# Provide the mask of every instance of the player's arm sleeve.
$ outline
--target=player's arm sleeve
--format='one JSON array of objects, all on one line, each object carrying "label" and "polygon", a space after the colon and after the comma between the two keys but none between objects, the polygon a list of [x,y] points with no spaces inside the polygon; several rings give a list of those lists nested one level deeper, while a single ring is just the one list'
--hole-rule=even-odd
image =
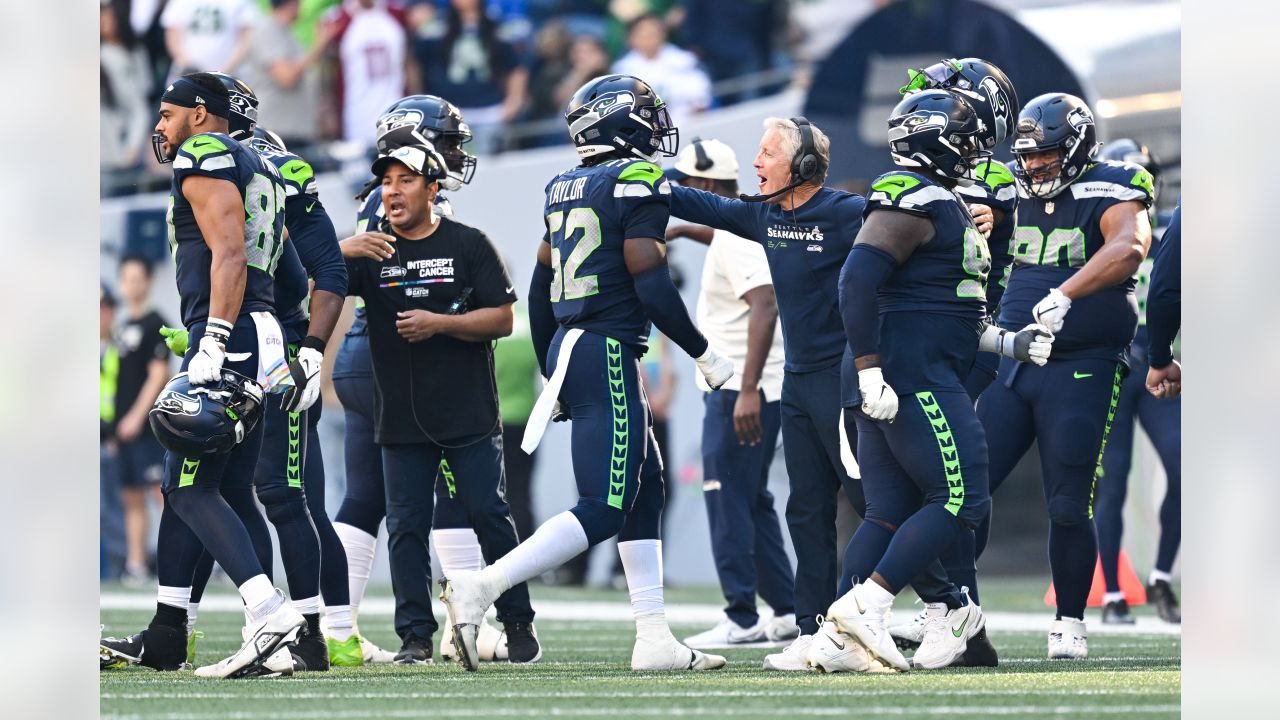
[{"label": "player's arm sleeve", "polygon": [[[694,324],[671,277],[669,267],[664,259],[632,276],[637,297],[646,315],[662,333],[693,358],[701,357],[707,350],[707,341]],[[639,238],[661,238],[669,216],[666,204],[662,202],[650,202],[631,209],[624,224],[624,237],[629,240]]]},{"label": "player's arm sleeve", "polygon": [[1180,232],[1180,207],[1175,210],[1173,218],[1161,241],[1155,257],[1147,303],[1148,357],[1152,367],[1159,368],[1167,366],[1173,360],[1172,345],[1180,327],[1181,247]]},{"label": "player's arm sleeve", "polygon": [[550,297],[550,289],[554,274],[553,268],[535,261],[528,297],[528,310],[532,340],[540,371],[544,377],[548,377],[547,358],[550,346],[557,330],[557,323]]},{"label": "player's arm sleeve", "polygon": [[489,237],[482,232],[477,232],[477,237],[470,239],[469,243],[472,249],[472,275],[474,284],[471,306],[475,308],[499,307],[513,303],[518,299],[511,278],[498,250]]},{"label": "player's arm sleeve", "polygon": [[890,276],[897,266],[897,262],[888,252],[867,243],[857,243],[852,248],[842,268],[838,282],[839,307],[848,342],[854,358],[879,354],[879,330],[878,289]]},{"label": "player's arm sleeve", "polygon": [[713,193],[671,184],[670,215],[695,223],[725,230],[750,240],[761,242],[759,223],[760,213],[765,206],[761,203],[750,203],[736,199],[725,198]]},{"label": "player's arm sleeve", "polygon": [[290,196],[286,200],[286,223],[290,239],[307,273],[315,282],[315,290],[331,292],[339,296],[346,296],[348,288],[348,275],[332,222],[318,199],[311,195]]}]

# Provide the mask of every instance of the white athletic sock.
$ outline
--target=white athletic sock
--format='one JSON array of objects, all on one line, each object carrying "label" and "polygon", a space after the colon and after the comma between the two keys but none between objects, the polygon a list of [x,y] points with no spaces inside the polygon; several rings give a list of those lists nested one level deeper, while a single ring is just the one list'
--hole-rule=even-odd
[{"label": "white athletic sock", "polygon": [[1104,603],[1108,603],[1117,602],[1125,599],[1124,593],[1119,591],[1113,592],[1107,591],[1104,596]]},{"label": "white athletic sock", "polygon": [[319,614],[320,610],[320,597],[319,595],[308,598],[298,599],[291,600],[294,606],[302,615]]},{"label": "white athletic sock", "polygon": [[340,606],[327,606],[325,610],[327,625],[327,634],[338,642],[344,642],[350,638],[353,633],[353,623],[351,605],[342,605]]},{"label": "white athletic sock", "polygon": [[353,614],[358,616],[358,607],[362,600],[369,579],[377,544],[377,537],[346,523],[333,522],[333,527],[343,546],[347,558],[349,582],[349,599]]},{"label": "white athletic sock", "polygon": [[191,587],[158,586],[157,599],[159,603],[186,610],[190,604]]},{"label": "white athletic sock", "polygon": [[1153,569],[1150,574],[1148,580],[1148,585],[1152,585],[1161,580],[1168,582],[1172,581],[1170,573],[1156,569]]},{"label": "white athletic sock", "polygon": [[282,605],[283,599],[277,593],[275,588],[265,574],[260,574],[249,579],[238,588],[246,607],[253,619],[260,619],[273,612]]},{"label": "white athletic sock", "polygon": [[552,517],[544,523],[527,539],[503,557],[482,571],[482,577],[501,592],[559,566],[588,549],[589,545],[586,533],[577,518],[570,512],[566,511]]},{"label": "white athletic sock", "polygon": [[188,635],[193,632],[196,625],[199,603],[189,603],[187,610],[187,627],[186,627]]},{"label": "white athletic sock", "polygon": [[637,618],[648,616],[665,616],[663,588],[661,540],[652,539],[623,542],[618,542],[617,547],[622,563],[630,596],[633,614]]},{"label": "white athletic sock", "polygon": [[447,576],[453,570],[480,570],[485,566],[480,544],[474,530],[470,528],[437,529],[431,532],[431,542],[435,549],[443,572]]}]

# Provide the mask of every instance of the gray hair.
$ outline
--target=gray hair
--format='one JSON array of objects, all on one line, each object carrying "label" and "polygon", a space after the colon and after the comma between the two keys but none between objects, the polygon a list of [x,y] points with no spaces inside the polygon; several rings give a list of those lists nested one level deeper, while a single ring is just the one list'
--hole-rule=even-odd
[{"label": "gray hair", "polygon": [[[764,131],[778,130],[781,140],[781,147],[784,153],[791,158],[795,158],[799,155],[802,142],[800,130],[796,123],[789,119],[777,117],[768,117],[763,122]],[[810,124],[813,138],[814,150],[818,159],[817,172],[807,183],[820,187],[825,183],[830,161],[830,141],[827,135],[815,125]]]}]

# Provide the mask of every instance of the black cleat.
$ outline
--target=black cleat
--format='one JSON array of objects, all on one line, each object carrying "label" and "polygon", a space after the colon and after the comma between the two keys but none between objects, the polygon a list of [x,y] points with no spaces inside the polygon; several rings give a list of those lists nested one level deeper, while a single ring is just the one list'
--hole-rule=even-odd
[{"label": "black cleat", "polygon": [[323,635],[303,630],[298,641],[289,647],[294,663],[294,670],[298,672],[317,671],[328,671],[330,667],[327,643]]},{"label": "black cleat", "polygon": [[952,664],[953,667],[998,667],[998,653],[990,641],[984,627],[968,641],[966,648],[960,659]]},{"label": "black cleat", "polygon": [[1181,620],[1179,602],[1169,582],[1164,580],[1157,580],[1146,588],[1149,601],[1155,604],[1159,617],[1166,622],[1179,625]]},{"label": "black cleat", "polygon": [[433,651],[431,639],[422,637],[412,633],[403,643],[402,647],[393,660],[393,664],[404,665],[421,665],[433,663]]},{"label": "black cleat", "polygon": [[162,671],[173,671],[186,668],[187,642],[185,631],[161,625],[152,625],[139,633],[126,638],[107,638],[100,640],[100,668],[118,667],[122,664],[136,664]]},{"label": "black cleat", "polygon": [[1125,598],[1113,601],[1107,602],[1103,605],[1102,620],[1103,624],[1135,624],[1135,619],[1131,613],[1130,607]]},{"label": "black cleat", "polygon": [[536,662],[542,657],[542,650],[532,623],[513,622],[504,624],[506,634],[508,662],[513,663],[531,663]]}]

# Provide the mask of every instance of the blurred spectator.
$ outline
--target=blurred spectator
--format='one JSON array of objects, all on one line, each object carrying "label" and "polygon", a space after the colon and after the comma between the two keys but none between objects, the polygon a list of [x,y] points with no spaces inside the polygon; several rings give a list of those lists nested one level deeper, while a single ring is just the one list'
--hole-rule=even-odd
[{"label": "blurred spectator", "polygon": [[305,50],[290,28],[300,14],[300,0],[271,0],[271,12],[255,20],[251,37],[251,47],[247,60],[244,78],[254,90],[259,100],[259,124],[279,135],[290,149],[296,151],[316,140],[317,124],[318,75],[313,65],[327,47],[330,39],[326,32],[320,32],[310,50]]},{"label": "blurred spectator", "polygon": [[145,50],[147,63],[145,80],[149,107],[156,105],[160,95],[167,84],[167,75],[171,61],[165,42],[165,32],[161,21],[161,17],[165,4],[165,0],[110,0],[114,3],[127,8],[130,25],[140,47]]},{"label": "blurred spectator", "polygon": [[[708,70],[712,81],[718,81],[764,71],[771,67],[774,34],[786,25],[786,4],[781,0],[686,0],[682,36],[686,46],[698,56]],[[727,104],[758,96],[760,91],[754,88],[738,93],[732,93],[718,99]]]},{"label": "blurred spectator", "polygon": [[653,14],[645,14],[633,21],[628,29],[628,44],[631,50],[612,65],[614,72],[636,76],[651,85],[668,106],[674,123],[678,126],[695,114],[708,108],[711,103],[710,78],[699,68],[696,55],[668,43],[668,26],[662,18]]},{"label": "blurred spectator", "polygon": [[512,334],[496,341],[494,348],[494,371],[499,395],[504,447],[510,449],[504,456],[506,475],[506,497],[520,538],[528,538],[536,528],[532,512],[531,483],[536,456],[518,450],[536,399],[542,387],[541,372],[531,337],[528,314],[522,303],[517,303]]},{"label": "blurred spectator", "polygon": [[115,457],[116,447],[112,435],[115,416],[115,399],[119,360],[112,333],[114,313],[117,301],[103,284],[100,288],[100,558],[100,579],[109,580],[118,577],[124,564],[125,548]]},{"label": "blurred spectator", "polygon": [[535,37],[531,78],[529,90],[530,102],[529,114],[534,119],[559,117],[565,108],[558,101],[556,87],[570,74],[570,47],[574,40],[563,22],[553,20],[542,26]]},{"label": "blurred spectator", "polygon": [[408,39],[403,8],[397,3],[386,0],[345,0],[327,21],[332,27],[325,32],[336,41],[340,76],[337,91],[342,139],[372,145],[375,122],[383,110],[406,94],[409,83]]},{"label": "blurred spectator", "polygon": [[324,26],[323,20],[325,15],[336,5],[340,4],[341,0],[300,0],[299,18],[293,23],[293,33],[300,43],[303,49],[309,50],[315,43],[319,35],[319,29]]},{"label": "blurred spectator", "polygon": [[165,44],[173,61],[169,75],[170,79],[193,71],[219,71],[235,74],[248,51],[251,24],[259,12],[250,0],[169,0],[160,19],[165,30]]},{"label": "blurred spectator", "polygon": [[[598,76],[608,74],[610,70],[610,60],[601,41],[590,36],[580,36],[574,40],[570,53],[570,69],[554,90],[554,99],[558,114],[563,117],[569,100],[578,89],[588,81]],[[562,130],[561,135],[566,136]]]},{"label": "blurred spectator", "polygon": [[100,113],[101,169],[109,172],[137,167],[149,137],[147,94],[149,90],[145,56],[137,46],[133,29],[127,18],[126,3],[118,1],[103,2],[100,7]]},{"label": "blurred spectator", "polygon": [[420,68],[425,92],[443,97],[459,108],[473,132],[475,153],[484,154],[496,150],[499,126],[516,120],[524,104],[528,82],[528,71],[521,63],[515,46],[498,35],[498,22],[484,10],[482,0],[451,0],[448,8],[419,31],[414,50]]},{"label": "blurred spectator", "polygon": [[[683,21],[684,10],[680,0],[609,0],[608,7],[606,32],[603,38],[605,47],[611,57],[618,57],[628,49],[628,31],[633,22],[645,15],[655,15],[663,19],[671,35],[676,35]],[[672,41],[681,44],[677,37]]]}]

